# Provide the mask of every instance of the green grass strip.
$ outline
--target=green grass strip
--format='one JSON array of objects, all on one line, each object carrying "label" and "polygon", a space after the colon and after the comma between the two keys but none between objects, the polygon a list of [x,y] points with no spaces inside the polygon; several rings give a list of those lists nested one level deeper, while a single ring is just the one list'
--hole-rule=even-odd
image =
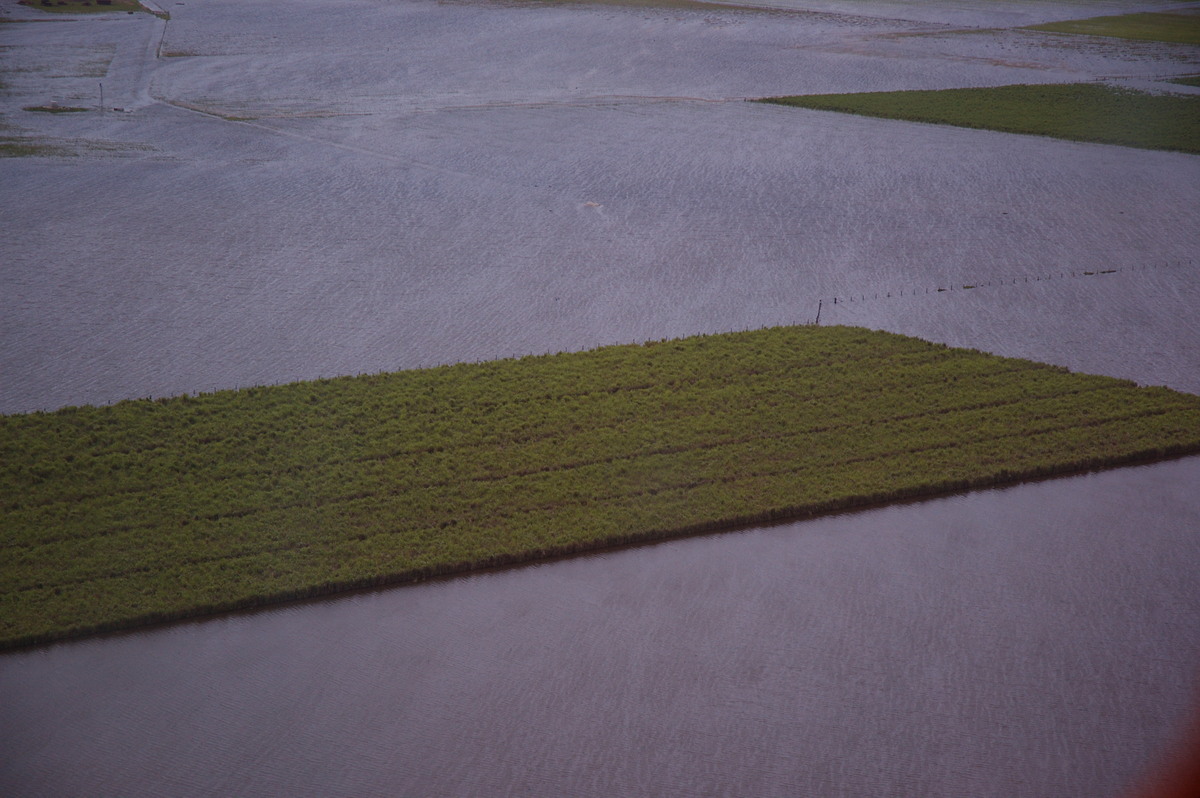
[{"label": "green grass strip", "polygon": [[25,106],[23,110],[32,112],[53,113],[51,114],[71,113],[86,112],[92,109],[73,106],[45,105],[39,106]]},{"label": "green grass strip", "polygon": [[164,12],[156,12],[134,0],[18,0],[18,3],[46,12],[64,14],[91,14],[121,12],[129,13],[140,12],[150,13],[168,20],[170,16]]},{"label": "green grass strip", "polygon": [[1175,12],[1145,12],[1058,22],[1031,26],[1026,29],[1060,33],[1077,34],[1184,44],[1200,44],[1200,13],[1195,10],[1184,10]]},{"label": "green grass strip", "polygon": [[1097,84],[1054,84],[1046,85],[1016,85],[982,88],[811,95],[765,98],[761,102],[895,119],[932,123],[1144,148],[1200,153],[1200,96],[1167,94],[1155,95]]},{"label": "green grass strip", "polygon": [[0,647],[6,648],[362,587],[374,586],[952,491],[1200,451],[1200,397],[856,328],[787,327],[517,359],[0,417]]}]

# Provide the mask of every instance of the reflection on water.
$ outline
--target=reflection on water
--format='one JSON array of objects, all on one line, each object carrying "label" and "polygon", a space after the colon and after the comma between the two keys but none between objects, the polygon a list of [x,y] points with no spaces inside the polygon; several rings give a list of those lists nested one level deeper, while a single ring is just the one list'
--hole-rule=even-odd
[{"label": "reflection on water", "polygon": [[970,796],[1115,795],[1164,746],[1182,721],[1200,653],[1200,508],[1190,496],[1200,479],[1200,457],[709,537],[64,645],[0,657],[0,792],[11,795],[804,795],[921,795]]}]

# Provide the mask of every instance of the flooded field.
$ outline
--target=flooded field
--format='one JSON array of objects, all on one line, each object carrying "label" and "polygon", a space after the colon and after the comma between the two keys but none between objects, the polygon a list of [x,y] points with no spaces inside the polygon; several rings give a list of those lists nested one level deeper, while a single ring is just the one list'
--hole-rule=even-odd
[{"label": "flooded field", "polygon": [[[6,290],[0,296],[0,411],[11,412],[541,352],[810,320],[824,298],[822,322],[863,324],[1198,391],[1197,268],[1130,270],[1194,258],[1200,243],[1200,160],[1192,156],[770,107],[741,100],[770,94],[1082,80],[1101,75],[1152,76],[1200,70],[1195,48],[1139,43],[1050,47],[1060,34],[950,31],[923,21],[755,11],[424,3],[310,3],[281,19],[250,3],[217,1],[172,6],[170,23],[142,16],[7,25],[5,121],[78,152],[76,157],[4,159],[0,191],[11,231],[0,242]],[[1126,270],[1103,278],[900,302],[832,307],[830,299],[1109,269]],[[133,113],[35,115],[18,109],[34,103],[91,104],[102,80],[108,102]],[[1052,4],[1018,4],[1039,22]],[[159,48],[168,56],[135,66]],[[1149,372],[1133,360],[1159,360]]]},{"label": "flooded field", "polygon": [[[0,137],[45,143],[71,155],[1,158],[0,412],[15,412],[809,321],[856,324],[1200,393],[1200,157],[746,104],[762,95],[1100,80],[1147,87],[1200,69],[1197,48],[1031,33],[1010,27],[1172,3],[788,1],[789,9],[295,0],[284,15],[245,0],[164,3],[170,22],[143,15],[0,24]],[[1177,731],[1200,661],[1199,463],[1193,459],[643,549],[0,657],[0,792],[7,794],[991,795],[1118,794]],[[105,113],[39,114],[20,109],[44,103],[96,107],[103,82]],[[27,21],[39,13],[2,0],[4,18]]]}]

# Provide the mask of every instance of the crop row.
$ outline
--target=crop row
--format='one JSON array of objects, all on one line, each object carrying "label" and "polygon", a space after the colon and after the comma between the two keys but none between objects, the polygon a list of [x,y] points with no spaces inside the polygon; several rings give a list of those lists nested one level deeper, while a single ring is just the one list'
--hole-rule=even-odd
[{"label": "crop row", "polygon": [[[198,564],[174,564],[157,570],[105,579],[72,590],[49,587],[7,594],[0,601],[5,626],[1,633],[20,639],[19,628],[71,628],[80,631],[111,627],[113,617],[161,619],[316,594],[340,587],[382,584],[404,576],[422,576],[522,559],[510,552],[565,553],[580,547],[590,535],[594,545],[617,543],[712,527],[710,513],[724,513],[726,518],[750,522],[854,505],[856,501],[840,498],[836,481],[825,479],[797,486],[792,475],[783,474],[749,484],[721,480],[684,491],[662,492],[662,501],[649,504],[639,500],[612,503],[604,508],[571,507],[554,514],[553,524],[520,524],[523,519],[501,523],[484,536],[465,529],[425,530],[407,538],[387,533],[365,538],[344,538],[313,546]],[[881,461],[873,471],[851,473],[841,485],[841,497],[856,493],[862,501],[882,501],[925,493],[931,484],[951,489],[990,483],[972,476],[979,471],[973,463],[1010,455],[986,443],[974,444],[955,456],[950,450],[928,450],[907,459],[908,468],[895,461]],[[1018,460],[1008,460],[1026,475],[1050,474],[1062,467],[1063,446],[1079,446],[1079,430],[1068,430],[1029,439]],[[1164,431],[1147,427],[1126,440],[1148,446],[1141,451],[1154,454],[1154,440]],[[750,512],[763,500],[790,500],[781,510]],[[1089,467],[1117,460],[1081,458],[1066,465]],[[1102,445],[1111,431],[1093,428],[1091,443]],[[181,610],[177,596],[186,595],[195,603]],[[562,530],[579,530],[585,537],[565,535]]]},{"label": "crop row", "polygon": [[1045,369],[1028,375],[1023,369],[996,372],[953,389],[940,382],[927,388],[911,385],[904,391],[869,391],[856,384],[848,392],[798,396],[773,384],[763,384],[761,392],[715,406],[699,401],[677,405],[645,404],[623,424],[577,429],[566,427],[558,435],[517,443],[478,445],[467,450],[451,448],[413,455],[363,460],[314,460],[308,467],[288,470],[245,471],[236,479],[216,477],[212,468],[197,468],[191,473],[165,470],[149,473],[137,491],[121,490],[118,484],[93,478],[90,497],[81,490],[54,503],[26,504],[7,513],[10,533],[5,545],[25,544],[53,536],[98,534],[125,526],[174,506],[185,517],[244,514],[263,506],[323,502],[338,495],[418,490],[444,483],[503,480],[509,477],[747,441],[757,438],[786,438],[848,425],[864,428],[914,416],[951,413],[981,406],[999,407],[1088,390],[1129,391],[1115,380],[1067,375]]},{"label": "crop row", "polygon": [[1069,429],[1079,430],[1159,415],[1200,426],[1200,412],[1172,413],[1170,408],[1097,401],[1097,396],[1068,395],[1016,405],[989,406],[957,413],[916,416],[868,426],[846,426],[798,435],[761,438],[637,458],[601,462],[562,471],[546,471],[494,482],[456,481],[400,491],[382,481],[332,499],[261,506],[258,512],[211,518],[161,515],[156,525],[11,549],[0,571],[0,581],[18,589],[47,582],[43,562],[65,563],[48,581],[59,584],[126,572],[135,559],[143,567],[159,567],[173,561],[196,560],[318,544],[331,537],[378,534],[380,529],[403,530],[491,524],[508,517],[543,514],[564,505],[601,506],[629,496],[640,497],[711,482],[744,480],[790,472],[799,486],[813,470],[845,482],[847,474],[868,468],[870,461],[895,459],[937,449],[957,450],[985,442],[1003,446],[1008,458],[1018,454],[1026,438]]},{"label": "crop row", "polygon": [[[562,423],[579,424],[581,407],[595,414],[637,414],[640,405],[664,401],[662,395],[675,394],[681,403],[697,393],[708,395],[721,385],[736,384],[742,393],[769,379],[820,393],[822,386],[846,381],[845,363],[810,367],[807,375],[783,359],[773,363],[683,383],[661,382],[533,399],[481,392],[459,403],[398,408],[389,402],[390,390],[371,377],[345,381],[347,389],[354,388],[353,395],[313,407],[300,402],[287,412],[241,411],[234,407],[199,417],[191,401],[176,409],[157,402],[125,403],[112,407],[112,414],[88,413],[103,418],[91,432],[75,429],[85,414],[33,415],[25,425],[23,440],[15,437],[3,463],[19,479],[26,468],[25,481],[6,479],[8,501],[26,501],[32,488],[43,494],[57,483],[53,478],[55,469],[79,475],[104,471],[126,472],[135,467],[156,471],[178,467],[192,471],[194,451],[202,448],[218,456],[237,452],[239,459],[230,463],[294,464],[310,461],[329,442],[346,457],[377,456],[379,443],[403,434],[409,451],[554,433]],[[897,362],[933,361],[942,373],[931,377],[949,379],[955,364],[952,356],[934,351],[896,354]],[[889,388],[882,376],[892,373],[889,369],[865,370],[872,388]],[[614,384],[622,378],[620,371],[608,375]],[[283,386],[281,393],[294,393],[290,386]],[[607,423],[599,415],[591,423]],[[364,395],[363,387],[377,386]],[[924,376],[914,370],[912,379]],[[118,409],[128,418],[119,420]]]},{"label": "crop row", "polygon": [[319,382],[0,418],[0,466],[9,487],[0,504],[0,646],[534,558],[844,507],[1200,449],[1200,399],[1184,394],[850,328],[782,328],[588,352]]},{"label": "crop row", "polygon": [[[507,445],[525,440],[560,436],[564,430],[655,421],[643,417],[647,407],[690,406],[708,411],[719,410],[722,400],[737,407],[773,390],[820,402],[838,393],[914,390],[923,384],[932,392],[943,390],[945,382],[978,377],[986,371],[971,370],[970,361],[945,355],[930,363],[899,357],[887,368],[864,369],[865,378],[828,369],[806,380],[797,378],[786,363],[777,363],[774,370],[762,369],[731,382],[727,380],[684,386],[648,386],[636,391],[608,392],[532,404],[513,402],[500,408],[507,412],[484,412],[467,408],[435,418],[378,413],[372,425],[358,417],[361,403],[323,405],[282,421],[248,412],[227,412],[212,421],[217,428],[206,433],[169,436],[157,428],[143,434],[157,442],[153,449],[115,449],[86,441],[57,438],[35,441],[44,424],[42,415],[29,416],[27,440],[14,441],[3,464],[6,488],[1,506],[16,507],[48,501],[76,501],[85,497],[69,487],[82,481],[105,493],[144,486],[158,477],[204,470],[204,479],[241,478],[255,470],[276,472],[335,459],[351,460],[483,445]],[[155,421],[162,410],[124,424],[135,428]],[[1022,367],[1019,362],[999,367],[1006,370]],[[192,415],[182,409],[178,415],[188,420]]]}]

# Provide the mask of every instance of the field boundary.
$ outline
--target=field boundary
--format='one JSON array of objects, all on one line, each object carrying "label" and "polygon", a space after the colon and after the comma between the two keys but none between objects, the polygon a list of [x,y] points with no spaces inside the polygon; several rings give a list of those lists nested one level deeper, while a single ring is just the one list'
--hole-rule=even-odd
[{"label": "field boundary", "polygon": [[67,632],[30,635],[0,640],[0,653],[100,635],[121,632],[323,598],[360,591],[408,585],[530,565],[577,556],[638,547],[707,534],[740,531],[762,526],[777,525],[852,512],[860,512],[894,505],[942,498],[976,490],[1011,487],[1023,484],[1080,475],[1127,466],[1143,465],[1200,454],[1200,443],[1149,449],[1106,460],[1087,458],[1050,468],[1036,468],[1018,472],[1003,471],[988,477],[944,482],[896,492],[892,496],[864,495],[810,505],[800,505],[757,514],[614,536],[586,543],[550,547],[520,554],[494,556],[478,562],[466,562],[404,570],[372,577],[323,583],[304,590],[286,591],[253,598],[209,604],[174,613],[149,613],[123,620],[92,625]]},{"label": "field boundary", "polygon": [[1200,452],[1200,396],[854,327],[802,325],[606,347],[587,351],[319,381],[0,417],[0,649],[19,647],[291,601],[820,515]]}]

